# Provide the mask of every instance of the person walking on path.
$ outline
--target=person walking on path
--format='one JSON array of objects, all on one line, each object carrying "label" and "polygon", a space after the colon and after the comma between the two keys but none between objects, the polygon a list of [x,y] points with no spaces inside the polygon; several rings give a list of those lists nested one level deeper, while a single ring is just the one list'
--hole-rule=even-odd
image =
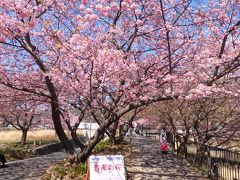
[{"label": "person walking on path", "polygon": [[168,148],[167,145],[167,141],[166,130],[164,126],[162,130],[161,129],[160,138],[160,144],[161,152],[163,153],[167,153]]},{"label": "person walking on path", "polygon": [[133,123],[130,123],[129,128],[129,133],[130,137],[132,137],[134,129]]},{"label": "person walking on path", "polygon": [[165,127],[163,127],[160,134],[160,141],[161,145],[162,143],[167,141],[166,131]]},{"label": "person walking on path", "polygon": [[132,153],[125,157],[125,165],[127,169],[127,175],[129,180],[187,180],[207,180],[208,178],[204,175],[197,171],[197,169],[191,166],[191,164],[184,160],[180,157],[175,154],[169,154],[161,155],[157,149],[159,149],[159,140],[153,139],[148,138],[143,136],[134,136],[132,139]]},{"label": "person walking on path", "polygon": [[136,122],[134,132],[138,135],[141,133],[139,132],[140,130],[140,125],[141,124],[137,123]]}]

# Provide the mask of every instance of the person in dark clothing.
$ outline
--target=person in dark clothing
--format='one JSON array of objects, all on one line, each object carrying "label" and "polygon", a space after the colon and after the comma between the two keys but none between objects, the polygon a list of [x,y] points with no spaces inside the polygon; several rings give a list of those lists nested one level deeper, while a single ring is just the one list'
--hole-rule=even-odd
[{"label": "person in dark clothing", "polygon": [[0,159],[2,163],[3,167],[6,167],[5,162],[6,164],[6,159],[4,155],[0,153]]},{"label": "person in dark clothing", "polygon": [[136,135],[137,134],[139,134],[140,126],[140,124],[138,122],[135,128]]}]

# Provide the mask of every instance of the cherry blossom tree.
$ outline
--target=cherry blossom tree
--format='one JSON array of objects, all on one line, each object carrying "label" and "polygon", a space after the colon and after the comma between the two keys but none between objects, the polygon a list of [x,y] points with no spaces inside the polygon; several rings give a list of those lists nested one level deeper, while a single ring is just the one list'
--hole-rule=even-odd
[{"label": "cherry blossom tree", "polygon": [[24,145],[26,144],[28,130],[32,127],[37,125],[41,123],[41,119],[40,117],[44,112],[46,108],[46,105],[45,105],[41,102],[35,100],[34,97],[29,97],[29,95],[25,94],[20,94],[13,90],[8,88],[3,87],[1,89],[2,93],[0,97],[0,120],[3,122],[10,124],[14,128],[18,130],[21,130],[22,134],[21,140],[21,144]]},{"label": "cherry blossom tree", "polygon": [[[189,37],[181,43],[180,39],[175,45],[174,42],[169,43],[176,47],[174,55],[176,63],[171,61],[169,50],[165,57],[159,58],[159,52],[157,52],[157,44],[145,44],[146,40],[145,31],[139,34],[135,34],[131,33],[124,39],[121,27],[116,26],[113,34],[107,34],[109,39],[114,41],[114,46],[107,44],[96,44],[96,39],[89,41],[89,38],[85,44],[74,42],[77,48],[87,48],[89,53],[89,57],[83,58],[83,62],[77,59],[72,61],[75,67],[73,72],[71,66],[61,71],[60,75],[54,77],[63,84],[65,83],[69,89],[69,82],[72,81],[72,91],[80,97],[90,104],[91,111],[99,110],[103,112],[103,122],[110,117],[109,114],[113,114],[115,110],[130,104],[134,107],[138,107],[139,104],[144,105],[149,102],[167,99],[172,99],[180,94],[184,97],[189,98],[196,98],[194,97],[209,95],[213,92],[223,92],[232,93],[227,89],[223,89],[219,82],[219,87],[212,83],[219,79],[221,75],[217,75],[214,80],[212,76],[208,76],[213,70],[207,66],[205,60],[216,53],[210,52],[208,58],[204,49],[192,48],[196,46],[202,47],[202,39],[205,32],[200,36],[196,35],[200,41],[194,41],[194,37]],[[82,77],[76,75],[75,71],[79,71],[77,67],[85,67],[85,88],[79,82]],[[142,46],[147,47],[154,46],[153,52],[149,53],[146,59],[144,55],[145,51]],[[138,41],[134,41],[135,36],[143,42],[141,47],[133,44]],[[101,35],[100,39],[105,42],[107,38]],[[152,33],[150,39],[159,38]],[[194,63],[201,58],[204,59],[203,62]],[[95,25],[88,27],[94,32]],[[65,82],[65,74],[67,74],[69,81]],[[170,64],[176,64],[170,68],[165,67]],[[121,19],[119,15],[116,20],[120,23]],[[239,55],[235,55],[233,59],[237,60]],[[170,41],[167,37],[161,41]],[[115,51],[116,46],[122,51]],[[155,23],[151,28],[157,28]],[[187,73],[189,67],[193,70]],[[63,64],[67,64],[67,60],[65,59]],[[128,18],[129,14],[122,16]],[[144,17],[149,20],[149,15]],[[193,22],[196,28],[199,26]],[[178,29],[178,33],[184,33]],[[194,57],[196,53],[200,57]],[[126,112],[132,109],[126,108]],[[98,133],[96,137],[102,137]],[[92,13],[90,8],[87,12]],[[138,23],[134,23],[138,28]],[[53,74],[58,74],[55,70]],[[115,77],[125,77],[120,79]],[[123,46],[117,45],[123,43]],[[125,50],[124,45],[128,47]],[[238,26],[238,22],[234,26]],[[192,54],[192,58],[188,56]],[[165,95],[169,95],[167,98]]]},{"label": "cherry blossom tree", "polygon": [[211,98],[206,98],[196,99],[191,101],[181,100],[171,101],[163,103],[159,103],[152,106],[151,111],[158,118],[160,122],[165,124],[169,127],[173,129],[173,132],[177,133],[179,130],[183,130],[183,143],[182,143],[185,156],[187,159],[187,145],[190,138],[197,144],[197,159],[203,157],[206,150],[205,145],[215,146],[226,145],[240,129],[240,124],[239,117],[240,115],[238,105],[239,107],[239,98],[227,97],[215,97]]},{"label": "cherry blossom tree", "polygon": [[82,142],[80,138],[79,138],[77,134],[77,130],[84,117],[85,114],[85,110],[81,110],[79,115],[74,115],[73,113],[69,113],[69,109],[67,110],[63,109],[60,113],[62,118],[71,134],[71,136],[75,144],[81,148],[82,151],[85,147],[85,142]]},{"label": "cherry blossom tree", "polygon": [[209,96],[214,93],[226,93],[238,96],[238,91],[232,87],[236,84],[232,80],[237,78],[240,63],[239,58],[239,4],[235,1],[210,1],[205,4],[199,4],[192,0],[184,0],[166,1],[160,0],[134,1],[130,0],[102,1],[95,0],[89,1],[64,0],[54,1],[25,0],[13,1],[1,0],[0,5],[0,30],[1,34],[0,41],[1,56],[0,69],[0,83],[19,91],[30,93],[46,98],[51,105],[53,123],[57,134],[67,152],[74,156],[74,149],[63,130],[61,123],[61,109],[68,109],[71,105],[78,106],[83,110],[86,106],[88,111],[96,114],[100,114],[101,124],[90,142],[84,149],[79,157],[79,161],[85,161],[110,125],[118,121],[120,117],[134,109],[153,102],[181,98],[193,99],[197,97]]}]

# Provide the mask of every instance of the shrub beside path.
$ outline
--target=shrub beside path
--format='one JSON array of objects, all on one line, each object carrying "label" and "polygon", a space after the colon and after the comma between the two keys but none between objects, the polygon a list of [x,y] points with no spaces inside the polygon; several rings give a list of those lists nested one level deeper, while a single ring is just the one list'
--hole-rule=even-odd
[{"label": "shrub beside path", "polygon": [[132,137],[132,152],[129,157],[125,159],[125,163],[127,167],[128,175],[130,180],[186,180],[196,180],[209,179],[202,175],[197,171],[185,160],[183,160],[174,154],[160,154],[160,142],[154,139],[147,139],[144,137],[138,136]]}]

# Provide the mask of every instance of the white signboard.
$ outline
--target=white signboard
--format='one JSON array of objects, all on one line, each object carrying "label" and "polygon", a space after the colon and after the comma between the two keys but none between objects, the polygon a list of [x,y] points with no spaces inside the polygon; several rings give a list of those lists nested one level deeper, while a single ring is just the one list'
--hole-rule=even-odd
[{"label": "white signboard", "polygon": [[127,179],[125,177],[124,160],[124,157],[121,155],[110,155],[108,156],[90,156],[89,160],[90,168],[90,180],[123,180]]}]

